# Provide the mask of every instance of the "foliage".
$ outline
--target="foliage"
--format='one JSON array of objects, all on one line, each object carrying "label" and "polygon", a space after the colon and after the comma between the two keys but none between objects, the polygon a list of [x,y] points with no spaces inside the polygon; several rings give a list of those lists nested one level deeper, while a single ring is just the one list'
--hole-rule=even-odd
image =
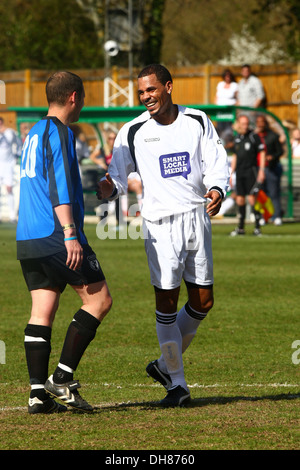
[{"label": "foliage", "polygon": [[[157,0],[131,0],[134,16],[134,26],[131,32],[133,41],[133,65],[139,67],[151,62],[162,62],[169,66],[193,65],[207,63],[218,63],[222,61],[267,63],[287,60],[300,61],[300,9],[298,0],[248,0],[244,2],[236,0]],[[19,70],[27,68],[43,69],[104,67],[103,47],[105,38],[105,21],[107,10],[121,12],[126,17],[129,4],[127,0],[47,0],[3,0],[0,4],[0,24],[2,32],[0,40],[0,56],[1,70]],[[121,51],[116,57],[111,58],[111,65],[128,66],[127,51]],[[119,33],[117,27],[110,34]],[[253,59],[249,61],[249,51]]]},{"label": "foliage", "polygon": [[263,0],[257,2],[257,6],[253,10],[253,14],[258,20],[257,26],[252,25],[252,30],[256,35],[258,39],[264,41],[273,37],[277,38],[282,49],[291,57],[296,61],[300,61],[300,32],[299,28],[300,22],[300,6],[298,0]]},{"label": "foliage", "polygon": [[[248,58],[249,46],[242,43],[246,35],[242,33],[246,25],[253,47],[256,43],[261,54],[265,54],[269,46],[273,47],[273,51],[268,51],[268,56],[273,63],[285,56],[294,60],[299,60],[300,54],[300,35],[299,31],[300,11],[298,0],[249,0],[245,3],[238,0],[187,0],[166,0],[166,4],[163,22],[164,39],[162,46],[162,58],[165,63],[175,65],[189,65],[202,64],[207,62],[216,63],[225,58],[230,57],[232,50],[231,39],[237,39],[235,48],[239,53],[238,57],[240,64],[251,61]],[[260,58],[259,62],[263,63],[264,58]],[[277,51],[273,46],[277,43]],[[258,59],[258,50],[255,58]],[[278,48],[281,52],[279,56]]]},{"label": "foliage", "polygon": [[278,40],[272,40],[265,44],[258,42],[256,38],[250,33],[247,25],[244,25],[240,34],[233,34],[229,40],[230,46],[230,50],[228,56],[218,61],[221,65],[242,65],[247,57],[247,63],[252,64],[268,64],[289,62],[291,59],[285,52],[281,50]]},{"label": "foliage", "polygon": [[65,0],[62,5],[60,0],[19,0],[5,0],[0,3],[0,18],[2,34],[0,40],[0,61],[2,70],[21,70],[27,68],[43,69],[76,68],[87,68],[100,67],[103,63],[102,50],[99,46],[97,35],[92,22],[85,16],[75,0]]},{"label": "foliage", "polygon": [[152,5],[145,10],[143,25],[144,25],[144,41],[143,54],[141,57],[140,64],[143,65],[156,62],[160,62],[161,56],[161,47],[164,34],[163,30],[162,25],[163,14],[165,6],[165,0],[152,0]]}]

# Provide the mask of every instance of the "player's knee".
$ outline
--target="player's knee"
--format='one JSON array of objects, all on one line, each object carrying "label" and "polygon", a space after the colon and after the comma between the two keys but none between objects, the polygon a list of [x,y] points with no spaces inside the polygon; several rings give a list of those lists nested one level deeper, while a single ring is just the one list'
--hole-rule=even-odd
[{"label": "player's knee", "polygon": [[214,304],[214,300],[213,296],[210,296],[208,297],[197,299],[197,302],[194,302],[190,299],[189,301],[190,305],[195,311],[207,314],[212,308]]},{"label": "player's knee", "polygon": [[212,308],[214,304],[214,300],[213,297],[211,298],[206,300],[202,303],[201,308],[201,312],[204,313],[208,313]]},{"label": "player's knee", "polygon": [[176,312],[179,292],[179,288],[177,288],[169,290],[162,289],[155,286],[156,308],[157,311],[166,313],[167,314]]},{"label": "player's knee", "polygon": [[97,298],[93,299],[92,303],[91,301],[84,303],[82,308],[87,310],[88,311],[93,315],[101,322],[108,313],[110,310],[112,306],[112,298],[109,292],[103,294]]},{"label": "player's knee", "polygon": [[113,302],[111,295],[108,293],[102,301],[101,308],[101,312],[102,318],[109,312],[112,306]]},{"label": "player's knee", "polygon": [[207,313],[211,310],[214,304],[213,286],[212,285],[205,288],[194,285],[190,283],[187,283],[188,290],[189,304],[196,312]]}]

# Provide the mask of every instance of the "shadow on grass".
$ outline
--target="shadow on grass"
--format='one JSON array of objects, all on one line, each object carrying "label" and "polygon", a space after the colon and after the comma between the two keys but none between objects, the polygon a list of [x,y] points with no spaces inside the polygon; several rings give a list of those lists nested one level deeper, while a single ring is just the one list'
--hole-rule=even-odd
[{"label": "shadow on grass", "polygon": [[[270,395],[258,396],[221,396],[201,398],[196,398],[192,399],[190,403],[183,408],[192,408],[203,407],[211,405],[224,405],[237,402],[243,401],[247,401],[251,402],[268,400],[272,401],[291,400],[300,399],[300,393],[294,394],[287,393],[287,394]],[[144,409],[157,408],[162,408],[158,401],[149,402],[134,402],[118,403],[111,405],[95,406],[94,412],[100,412],[104,410],[113,411],[123,410],[129,408],[140,408]]]}]

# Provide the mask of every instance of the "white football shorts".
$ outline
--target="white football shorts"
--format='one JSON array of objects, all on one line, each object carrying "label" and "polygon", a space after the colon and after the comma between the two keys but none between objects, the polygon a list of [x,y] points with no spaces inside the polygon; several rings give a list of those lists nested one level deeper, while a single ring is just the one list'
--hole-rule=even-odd
[{"label": "white football shorts", "polygon": [[189,282],[202,286],[208,286],[213,284],[213,264],[211,234],[211,224],[210,219],[206,211],[206,204],[201,204],[195,209],[189,212],[179,214],[163,218],[157,221],[153,222],[144,219],[143,224],[145,247],[150,272],[151,284],[162,289],[172,289],[180,286],[182,279]]}]

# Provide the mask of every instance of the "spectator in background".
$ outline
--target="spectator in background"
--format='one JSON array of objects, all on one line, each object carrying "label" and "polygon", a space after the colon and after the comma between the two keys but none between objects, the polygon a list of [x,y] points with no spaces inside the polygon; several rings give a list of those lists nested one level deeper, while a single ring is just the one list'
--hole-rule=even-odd
[{"label": "spectator in background", "polygon": [[[14,130],[6,127],[4,120],[1,116],[0,118],[0,188],[5,185],[7,196],[8,215],[10,223],[16,223],[16,218],[15,201],[13,192],[14,182],[14,171],[17,157],[20,156],[21,145],[21,141]],[[1,215],[0,220],[1,222]]]},{"label": "spectator in background", "polygon": [[[90,155],[90,160],[96,164],[100,168],[106,172],[108,168],[110,162],[112,158],[112,154],[114,142],[116,137],[116,133],[110,130],[107,135],[106,141],[103,147],[98,143]],[[110,214],[114,214],[115,212],[116,217],[117,225],[119,225],[119,202],[103,200],[101,204],[95,209],[96,215],[100,217],[100,221],[105,218]],[[108,211],[103,210],[104,205],[108,205]]]},{"label": "spectator in background", "polygon": [[[262,185],[264,181],[265,152],[264,147],[259,138],[250,128],[250,124],[248,116],[244,115],[239,115],[237,122],[237,130],[238,134],[235,138],[234,143],[234,153],[231,162],[231,170],[230,185],[233,186],[232,178],[236,172],[236,201],[238,208],[239,221],[238,226],[231,234],[231,236],[244,235],[245,218],[246,214],[246,195],[251,208],[251,210],[255,217],[255,228],[253,234],[257,236],[261,235],[260,228],[260,213],[254,209],[256,197],[254,192],[258,185]],[[260,163],[258,168],[257,154],[260,153]]]},{"label": "spectator in background", "polygon": [[233,74],[230,69],[225,69],[222,75],[223,80],[217,84],[215,102],[216,105],[235,105],[237,100],[238,85]]},{"label": "spectator in background", "polygon": [[[238,89],[238,85],[233,74],[230,69],[225,69],[222,75],[222,80],[217,84],[215,100],[215,104],[221,106],[231,106],[236,104]],[[231,122],[225,121],[219,121],[217,124],[216,129],[220,137],[223,141],[225,148],[229,147],[232,140],[233,133],[232,128]]]},{"label": "spectator in background", "polygon": [[75,141],[77,157],[79,162],[79,164],[81,164],[83,160],[89,158],[90,153],[89,148],[87,143],[85,134],[82,132],[81,131],[77,137],[76,135],[76,139]]},{"label": "spectator in background", "polygon": [[293,130],[292,135],[291,143],[292,151],[292,157],[295,158],[300,158],[300,129],[297,128]]},{"label": "spectator in background", "polygon": [[253,74],[250,65],[247,64],[243,65],[241,70],[242,78],[238,84],[238,98],[236,104],[240,106],[244,106],[256,108],[265,106],[265,98],[266,98],[263,85],[260,79]]},{"label": "spectator in background", "polygon": [[83,160],[89,158],[90,154],[89,148],[87,142],[86,137],[84,133],[79,126],[75,125],[71,125],[70,127],[74,134],[75,138],[75,140],[76,152],[79,164],[81,164]]},{"label": "spectator in background", "polygon": [[116,133],[113,131],[109,131],[107,135],[106,142],[102,148],[102,146],[98,144],[90,155],[90,159],[95,163],[106,171],[111,161],[112,157],[113,148],[116,137]]},{"label": "spectator in background", "polygon": [[274,225],[282,225],[281,190],[281,178],[283,171],[282,166],[280,162],[280,158],[283,154],[283,148],[280,141],[279,135],[270,129],[269,124],[265,116],[259,115],[256,119],[256,132],[259,136],[264,146],[266,156],[265,159],[265,177],[264,188],[267,195],[271,198],[274,208],[274,215],[273,217]]},{"label": "spectator in background", "polygon": [[25,122],[21,122],[23,123],[20,123],[20,136],[22,144],[24,143],[27,136],[29,132],[31,127],[29,123]]}]

